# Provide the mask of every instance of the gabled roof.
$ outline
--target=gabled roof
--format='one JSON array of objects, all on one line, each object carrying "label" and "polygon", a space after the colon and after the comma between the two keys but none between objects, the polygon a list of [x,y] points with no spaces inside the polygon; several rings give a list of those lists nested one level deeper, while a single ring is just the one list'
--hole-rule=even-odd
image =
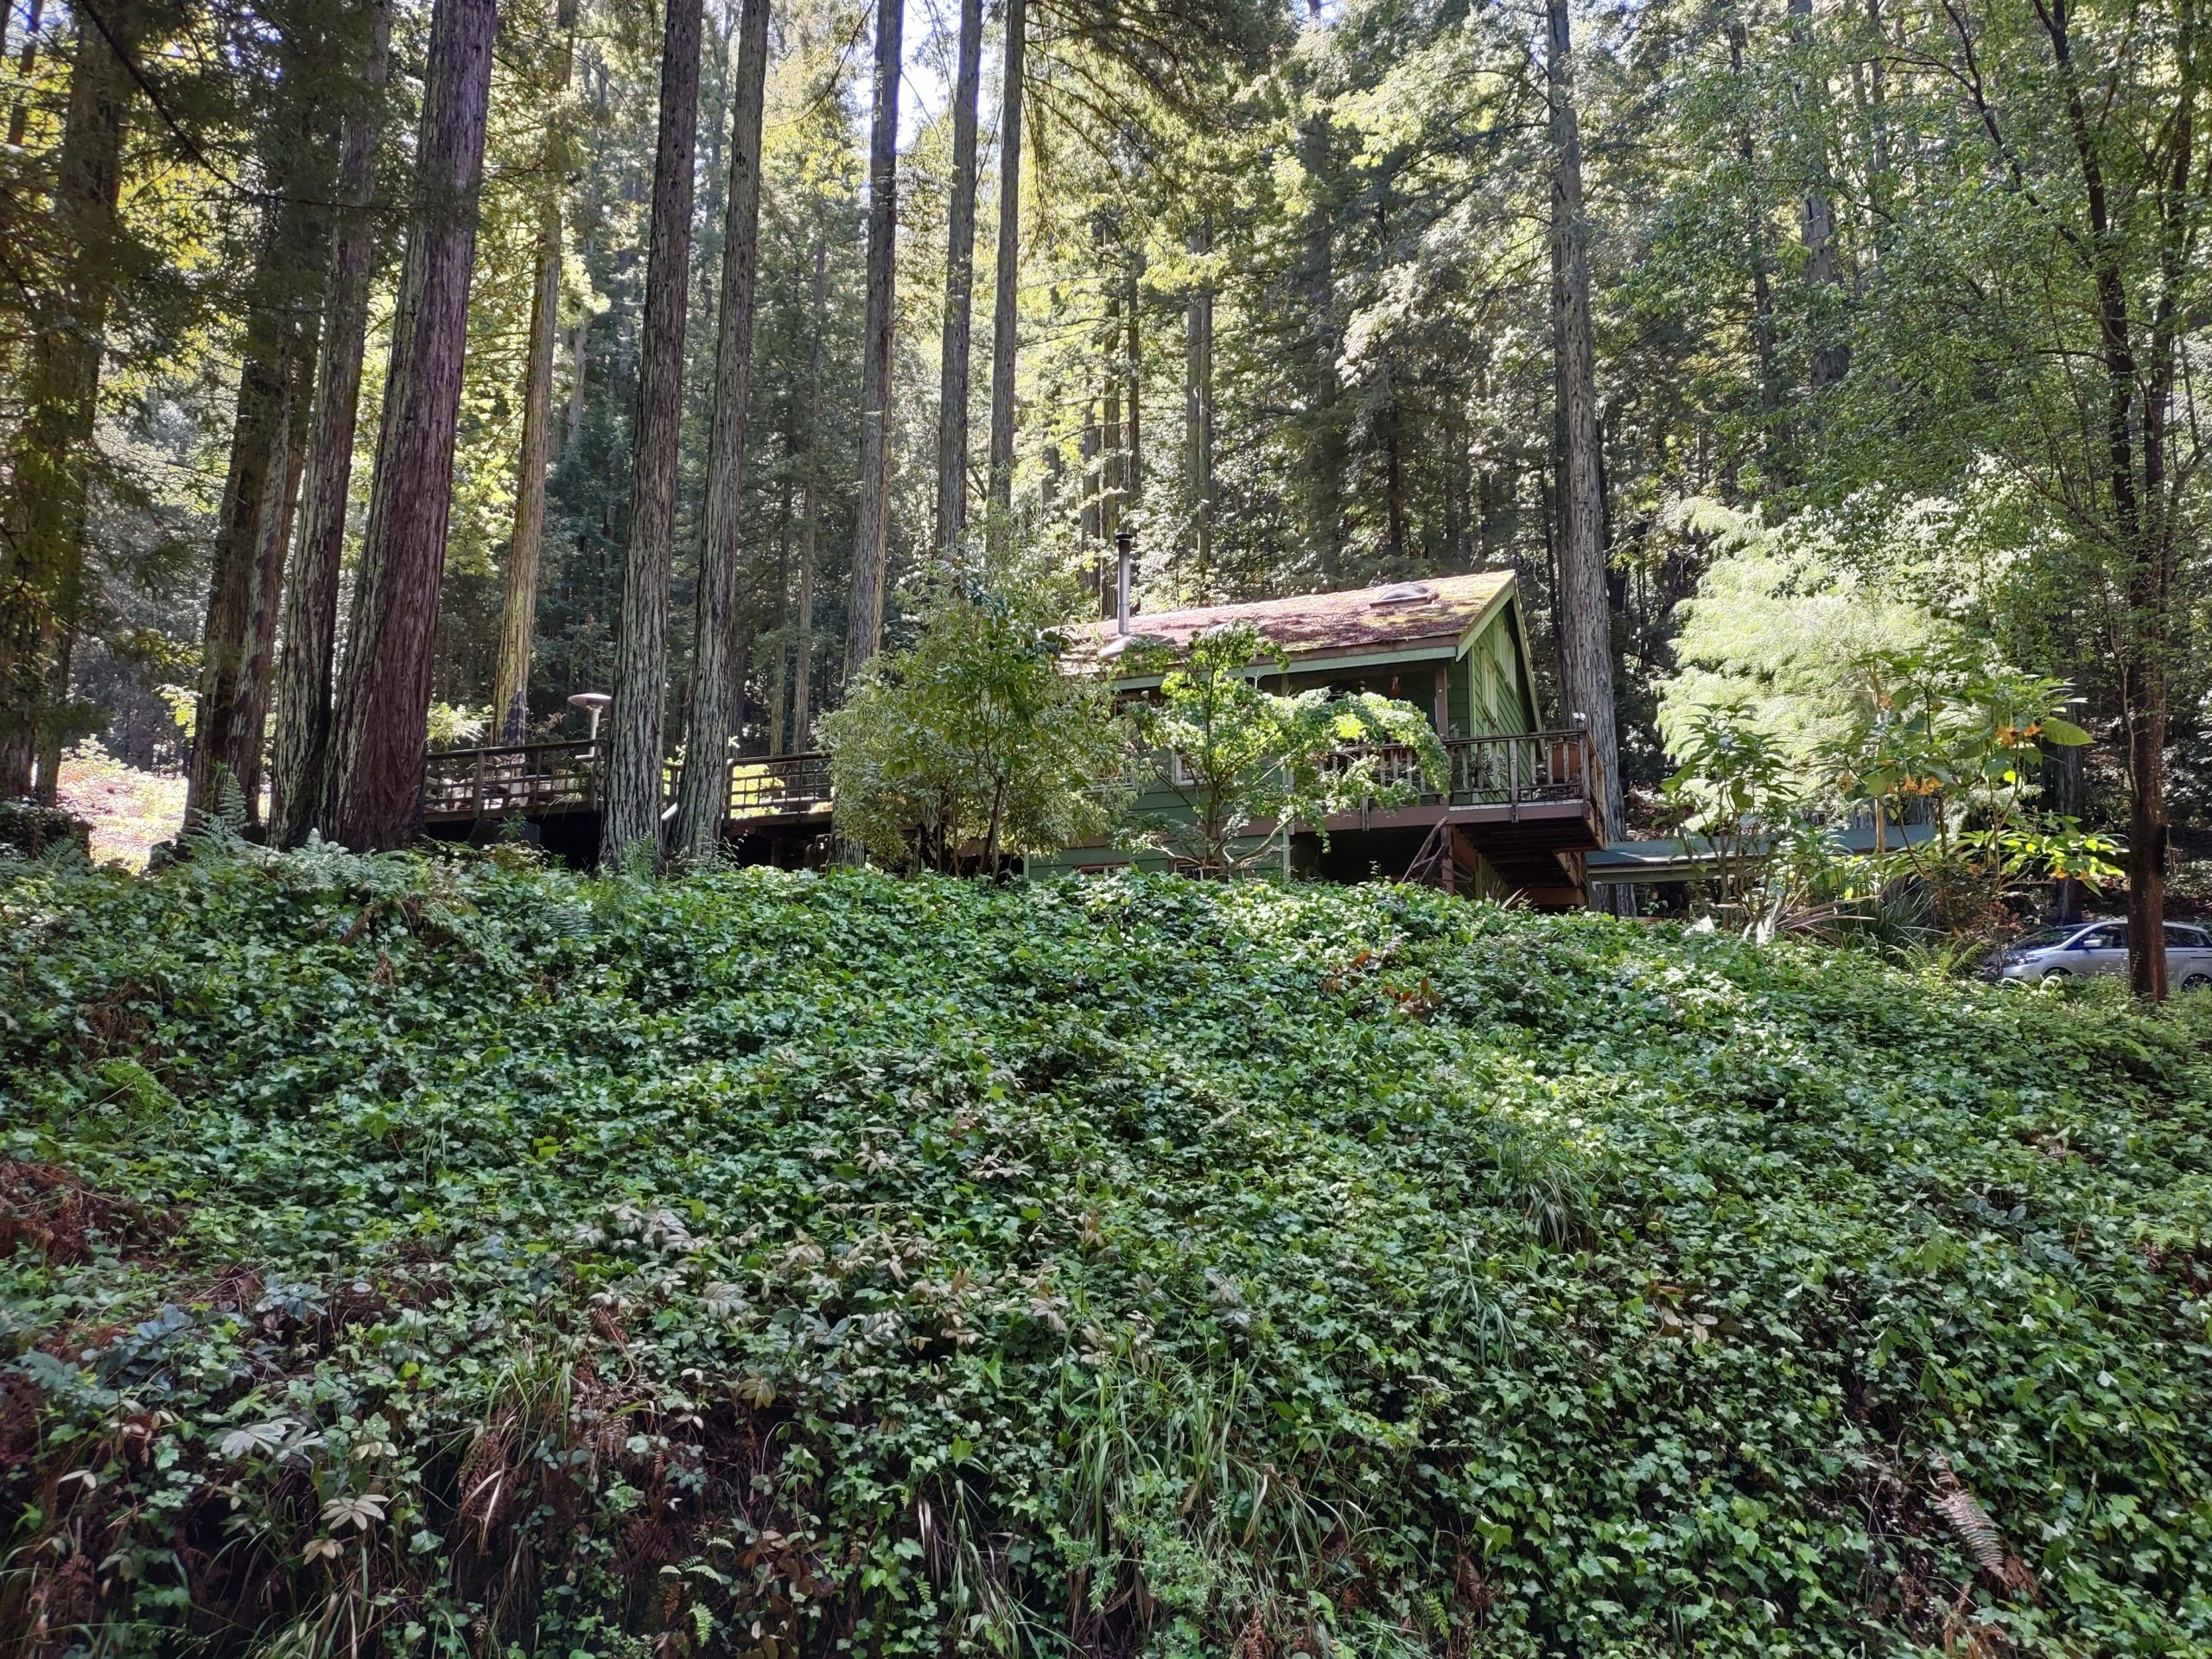
[{"label": "gabled roof", "polygon": [[[1249,622],[1290,659],[1374,652],[1414,652],[1426,646],[1452,655],[1515,584],[1511,571],[1494,571],[1236,604],[1138,614],[1131,618],[1128,640],[1163,641],[1179,652],[1201,632],[1225,626]],[[1069,629],[1071,662],[1109,663],[1122,653],[1116,621],[1108,620]]]}]

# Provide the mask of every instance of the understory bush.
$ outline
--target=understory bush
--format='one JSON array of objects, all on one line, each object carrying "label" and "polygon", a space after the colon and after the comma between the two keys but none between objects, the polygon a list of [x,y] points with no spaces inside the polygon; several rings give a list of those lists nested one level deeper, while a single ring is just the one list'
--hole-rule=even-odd
[{"label": "understory bush", "polygon": [[665,884],[477,862],[213,849],[155,879],[21,865],[0,879],[0,1635],[41,1654],[1134,1655],[2181,1654],[2212,1652],[2212,1090],[2203,999],[2156,1014],[2104,996],[1936,984],[1809,949],[1471,905],[1425,890],[1214,884],[1137,876],[1028,887],[709,869]]}]

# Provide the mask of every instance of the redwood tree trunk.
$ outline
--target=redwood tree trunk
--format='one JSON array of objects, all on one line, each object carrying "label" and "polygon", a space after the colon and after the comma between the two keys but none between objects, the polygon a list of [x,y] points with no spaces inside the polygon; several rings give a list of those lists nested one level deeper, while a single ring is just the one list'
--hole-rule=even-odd
[{"label": "redwood tree trunk", "polygon": [[[528,703],[546,503],[546,470],[552,449],[553,391],[563,242],[561,199],[570,160],[563,124],[557,116],[544,148],[548,194],[540,207],[534,288],[524,375],[522,428],[518,442],[516,500],[504,587],[500,643],[493,696],[497,742],[518,745],[527,736]],[[577,0],[561,0],[555,22],[560,35],[549,79],[549,94],[557,101],[568,91],[572,63],[571,35],[575,24]]]},{"label": "redwood tree trunk", "polygon": [[1332,217],[1325,194],[1330,169],[1331,125],[1325,109],[1310,115],[1300,129],[1300,160],[1313,185],[1317,197],[1306,224],[1304,267],[1301,275],[1312,359],[1305,486],[1308,540],[1314,551],[1324,589],[1335,589],[1342,579],[1344,493],[1338,365],[1340,340],[1335,316]]},{"label": "redwood tree trunk", "polygon": [[810,355],[808,446],[800,524],[800,556],[794,661],[793,708],[790,741],[798,752],[810,748],[813,623],[817,538],[822,384],[826,322],[827,241],[817,219],[811,302],[812,326]]},{"label": "redwood tree trunk", "polygon": [[845,674],[849,683],[879,648],[882,623],[889,504],[890,454],[888,421],[893,333],[896,153],[904,0],[878,0],[877,11],[865,283],[865,302],[861,419],[861,474]]},{"label": "redwood tree trunk", "polygon": [[[1186,312],[1185,381],[1185,488],[1200,598],[1205,598],[1211,575],[1213,418],[1211,378],[1213,294],[1209,278],[1202,276],[1189,297]],[[1203,219],[1190,233],[1190,251],[1201,258],[1211,253],[1211,222]]]},{"label": "redwood tree trunk", "polygon": [[333,838],[357,849],[389,849],[404,841],[418,820],[435,625],[452,493],[452,475],[497,13],[496,0],[438,0],[433,19],[409,239],[394,326],[367,529],[334,728],[326,829]]},{"label": "redwood tree trunk", "polygon": [[374,253],[375,143],[378,108],[389,73],[390,0],[370,0],[370,35],[363,73],[366,96],[345,117],[341,133],[339,208],[328,281],[321,373],[307,465],[302,529],[284,596],[270,821],[270,839],[278,845],[297,845],[319,822],[330,728],[336,617]]},{"label": "redwood tree trunk", "polygon": [[[317,262],[310,211],[295,190],[268,210],[245,330],[228,464],[213,552],[184,817],[188,829],[217,808],[219,780],[226,776],[244,792],[250,775],[257,775],[262,730],[252,721],[253,690],[247,658],[257,609],[264,600],[273,601],[281,571],[281,543],[273,543],[289,495],[290,419],[298,404],[308,332],[298,325],[306,275]],[[244,798],[248,817],[257,817],[257,799]]]},{"label": "redwood tree trunk", "polygon": [[523,743],[528,731],[528,702],[546,501],[546,469],[550,460],[553,378],[562,256],[562,214],[558,201],[550,200],[541,207],[536,251],[536,273],[524,378],[522,425],[518,445],[515,508],[504,584],[499,649],[494,685],[495,741],[511,745]]},{"label": "redwood tree trunk", "polygon": [[[57,242],[68,251],[50,302],[31,327],[0,541],[0,799],[27,794],[41,738],[54,749],[67,696],[67,648],[82,601],[85,518],[105,326],[115,283],[115,251],[124,123],[136,84],[116,49],[134,50],[151,29],[148,5],[119,0],[102,12],[107,33],[85,27],[78,32],[56,175]],[[55,780],[50,774],[39,779],[39,791],[50,801]]]},{"label": "redwood tree trunk", "polygon": [[1578,120],[1573,101],[1570,28],[1566,0],[1548,0],[1548,43],[1546,63],[1554,165],[1550,199],[1556,393],[1559,406],[1560,528],[1555,618],[1567,714],[1586,719],[1603,779],[1598,798],[1600,838],[1610,839],[1620,831],[1621,798],[1603,522],[1604,509]]},{"label": "redwood tree trunk", "polygon": [[982,19],[982,0],[962,0],[957,73],[953,92],[953,174],[949,212],[945,303],[942,337],[936,535],[938,550],[949,553],[966,526],[966,479],[969,448],[971,320],[977,182],[977,131]]},{"label": "redwood tree trunk", "polygon": [[1015,421],[1015,381],[1018,355],[1021,129],[1026,51],[1026,0],[1007,0],[999,142],[998,218],[993,325],[991,405],[988,460],[990,500],[1001,510],[1010,506]]},{"label": "redwood tree trunk", "polygon": [[681,414],[700,63],[702,0],[667,0],[661,67],[660,107],[630,495],[630,521],[613,703],[607,712],[605,804],[601,843],[601,861],[619,863],[638,845],[658,851],[668,622]]},{"label": "redwood tree trunk", "polygon": [[315,316],[302,316],[297,327],[285,396],[282,443],[269,480],[270,500],[264,511],[240,690],[238,725],[243,737],[238,779],[250,822],[260,823],[264,743],[276,664],[286,553],[295,526],[308,433],[319,336]]},{"label": "redwood tree trunk", "polygon": [[727,811],[725,766],[732,736],[741,728],[743,658],[739,639],[740,524],[757,289],[760,151],[770,0],[747,0],[741,15],[730,145],[709,467],[701,537],[700,570],[684,765],[678,797],[674,847],[687,856],[702,857],[716,844]]}]

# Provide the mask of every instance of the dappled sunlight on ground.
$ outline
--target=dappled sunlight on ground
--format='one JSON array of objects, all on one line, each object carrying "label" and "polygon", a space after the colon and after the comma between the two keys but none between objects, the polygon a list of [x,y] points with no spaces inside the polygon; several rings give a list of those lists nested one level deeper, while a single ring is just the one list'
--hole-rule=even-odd
[{"label": "dappled sunlight on ground", "polygon": [[90,847],[95,861],[113,861],[137,870],[144,868],[152,846],[175,835],[181,820],[186,785],[183,775],[159,773],[131,767],[106,752],[95,740],[87,740],[66,755],[59,776],[59,805],[93,824]]}]

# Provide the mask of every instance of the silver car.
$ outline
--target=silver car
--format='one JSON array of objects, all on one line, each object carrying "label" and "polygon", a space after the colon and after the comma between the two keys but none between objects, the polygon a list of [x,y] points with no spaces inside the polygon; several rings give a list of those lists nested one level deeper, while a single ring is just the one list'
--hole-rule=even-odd
[{"label": "silver car", "polygon": [[[2002,979],[2025,982],[2095,975],[2125,976],[2127,971],[2127,923],[2108,920],[2047,927],[2016,941],[2002,951],[1998,971]],[[2195,925],[2170,922],[2164,925],[2169,983],[2177,988],[2193,990],[2212,988],[2212,935]]]}]

